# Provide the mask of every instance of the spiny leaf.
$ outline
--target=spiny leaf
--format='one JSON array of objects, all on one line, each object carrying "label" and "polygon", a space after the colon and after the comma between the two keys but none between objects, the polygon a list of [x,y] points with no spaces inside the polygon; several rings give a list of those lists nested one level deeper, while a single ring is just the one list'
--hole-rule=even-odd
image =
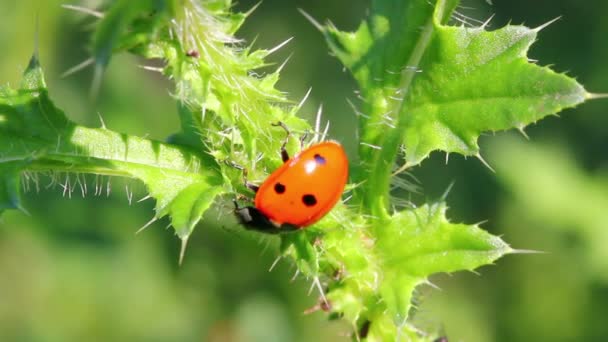
[{"label": "spiny leaf", "polygon": [[481,28],[460,28],[440,26],[421,66],[422,71],[417,77],[405,101],[403,115],[405,122],[404,144],[408,163],[415,164],[426,158],[431,151],[438,149],[448,152],[457,152],[467,156],[479,154],[477,139],[482,132],[521,128],[546,116],[584,102],[588,93],[574,79],[528,62],[526,55],[530,45],[535,41],[538,30],[519,26],[510,26],[491,32]]},{"label": "spiny leaf", "polygon": [[448,221],[445,214],[447,208],[444,202],[433,205],[426,205],[418,209],[405,211],[395,214],[389,225],[377,230],[377,242],[376,247],[386,269],[386,274],[393,276],[384,281],[381,288],[388,310],[392,313],[394,321],[399,325],[404,324],[411,305],[412,295],[412,290],[432,274],[440,272],[452,272],[462,270],[472,270],[483,265],[489,264],[513,250],[499,238],[488,233],[475,225],[455,224]]},{"label": "spiny leaf", "polygon": [[406,166],[418,165],[434,150],[479,156],[478,137],[484,132],[511,129],[520,129],[547,116],[581,103],[592,97],[575,80],[529,61],[526,54],[541,28],[532,29],[521,26],[509,26],[493,31],[487,31],[485,27],[456,27],[445,25],[458,1],[437,0],[430,2],[426,0],[401,1],[397,0],[376,0],[368,17],[354,33],[340,31],[331,25],[321,28],[331,49],[352,73],[360,86],[363,109],[359,124],[362,139],[360,153],[364,168],[356,176],[358,181],[366,181],[357,194],[375,216],[387,218],[391,173],[400,147],[405,153]]},{"label": "spiny leaf", "polygon": [[[355,326],[360,328],[368,324],[370,328],[367,340],[393,340],[400,334],[414,340],[433,340],[430,336],[425,337],[407,324],[411,314],[413,291],[419,285],[424,283],[430,275],[440,272],[453,272],[461,270],[471,270],[494,261],[512,250],[506,243],[475,225],[449,223],[446,217],[446,203],[437,203],[410,210],[395,213],[389,221],[382,223],[372,220],[366,223],[361,217],[342,217],[350,223],[340,228],[333,227],[330,222],[323,221],[314,229],[287,237],[284,241],[285,253],[295,258],[300,271],[309,276],[316,277],[323,272],[328,283],[326,296],[331,304],[332,311],[340,313]],[[336,215],[349,215],[345,208],[339,207],[334,211]]]},{"label": "spiny leaf", "polygon": [[521,26],[508,26],[495,31],[487,31],[485,27],[456,27],[443,25],[457,1],[438,1],[434,9],[426,0],[405,1],[374,1],[371,14],[355,33],[340,32],[332,26],[324,28],[324,32],[331,49],[352,72],[360,86],[369,118],[362,122],[365,133],[363,140],[369,144],[381,146],[383,132],[391,123],[400,122],[407,161],[411,165],[420,163],[433,149],[476,156],[479,152],[477,139],[482,132],[519,128],[561,110],[584,102],[590,95],[574,79],[529,62],[526,54],[541,28],[532,29]]},{"label": "spiny leaf", "polygon": [[144,182],[153,198],[157,199],[156,218],[169,215],[178,235],[183,239],[187,238],[217,195],[223,192],[223,182],[218,172],[217,164],[207,156],[186,148],[118,133],[103,128],[93,129],[79,126],[68,120],[61,110],[55,107],[48,95],[42,75],[42,70],[35,56],[25,72],[21,90],[4,89],[0,93],[0,189],[0,209],[19,208],[19,175],[23,172],[63,172],[86,173],[137,178]]}]

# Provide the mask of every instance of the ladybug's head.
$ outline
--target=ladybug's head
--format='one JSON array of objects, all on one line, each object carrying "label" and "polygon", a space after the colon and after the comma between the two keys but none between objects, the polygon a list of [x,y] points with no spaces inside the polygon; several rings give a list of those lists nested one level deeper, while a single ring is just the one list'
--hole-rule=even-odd
[{"label": "ladybug's head", "polygon": [[272,221],[266,216],[253,206],[241,207],[235,202],[235,213],[239,221],[246,229],[271,234],[276,234],[290,232],[300,229],[300,227],[289,224],[278,224]]}]

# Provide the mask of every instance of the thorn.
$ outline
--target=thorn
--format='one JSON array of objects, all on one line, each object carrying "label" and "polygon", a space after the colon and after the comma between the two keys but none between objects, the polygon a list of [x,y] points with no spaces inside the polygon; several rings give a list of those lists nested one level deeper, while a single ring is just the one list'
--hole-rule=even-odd
[{"label": "thorn", "polygon": [[135,232],[135,235],[139,234],[141,232],[147,228],[153,223],[157,220],[159,219],[156,216],[154,217],[142,227]]},{"label": "thorn", "polygon": [[482,220],[473,224],[473,226],[480,226],[490,221],[487,218],[486,220]]},{"label": "thorn", "polygon": [[291,41],[294,38],[292,37],[289,38],[273,48],[267,51],[267,55],[269,55],[275,52]]},{"label": "thorn", "polygon": [[427,279],[423,282],[427,285],[431,287],[436,290],[442,291],[442,289],[438,286],[430,281],[430,280]]},{"label": "thorn", "polygon": [[319,142],[319,138],[321,123],[322,114],[323,106],[321,103],[318,109],[315,120],[315,129],[314,127],[315,133],[315,142]]},{"label": "thorn", "polygon": [[63,191],[62,196],[65,197],[67,192],[68,192],[69,186],[69,176],[70,175],[66,176],[66,183],[64,184],[60,184],[60,185],[63,189]]},{"label": "thorn", "polygon": [[86,14],[99,18],[103,18],[104,16],[103,12],[96,11],[92,9],[75,5],[63,4],[60,6],[66,9],[71,10],[85,14]]},{"label": "thorn", "polygon": [[364,114],[358,110],[355,104],[349,99],[346,100],[349,105],[352,109],[356,117],[362,117],[366,119],[369,119],[369,116]]},{"label": "thorn", "polygon": [[560,19],[561,19],[561,16],[559,16],[551,20],[546,23],[539,26],[533,29],[536,32],[538,32],[555,22]]},{"label": "thorn", "polygon": [[312,89],[312,87],[310,87],[305,95],[296,107],[294,112],[296,112],[300,110],[307,99],[311,93]]},{"label": "thorn", "polygon": [[496,173],[496,172],[485,160],[481,155],[481,154],[478,153],[474,156],[479,159],[482,163],[483,164],[494,173]]},{"label": "thorn", "polygon": [[330,125],[330,121],[327,121],[325,128],[321,137],[321,141],[325,141],[329,130]]},{"label": "thorn", "polygon": [[452,189],[455,183],[455,181],[452,181],[448,186],[440,198],[440,200],[444,203],[447,198],[448,195]]},{"label": "thorn", "polygon": [[309,14],[302,9],[300,8],[298,8],[298,10],[312,25],[320,31],[323,32],[325,28]]},{"label": "thorn", "polygon": [[164,68],[160,67],[156,67],[144,65],[138,65],[138,67],[148,71],[151,71],[161,73],[164,71]]},{"label": "thorn", "polygon": [[408,169],[412,165],[405,162],[403,165],[391,174],[391,177],[394,177],[400,174]]},{"label": "thorn", "polygon": [[448,152],[446,152],[445,164],[447,165],[449,161],[449,159],[450,153]]},{"label": "thorn", "polygon": [[473,270],[467,270],[470,272],[476,275],[477,276],[481,276],[481,273],[477,271]]},{"label": "thorn", "polygon": [[130,191],[129,186],[127,183],[125,186],[125,190],[129,204],[130,205],[132,205],[133,194],[134,193]]},{"label": "thorn", "polygon": [[40,22],[39,16],[39,12],[36,13],[35,25],[34,44],[34,51],[33,55],[34,55],[36,59],[39,59],[39,20]]},{"label": "thorn", "polygon": [[99,190],[99,176],[100,178],[99,174],[96,174],[95,177],[95,191],[94,196],[98,196]]},{"label": "thorn", "polygon": [[377,150],[381,150],[382,148],[382,147],[363,142],[360,142],[360,145],[366,146]]},{"label": "thorn", "polygon": [[485,29],[488,25],[490,21],[494,18],[495,14],[492,14],[485,22],[484,21],[480,27],[481,29]]},{"label": "thorn", "polygon": [[292,56],[293,54],[293,53],[289,55],[281,65],[277,68],[276,73],[280,73],[285,66],[288,62]]},{"label": "thorn", "polygon": [[[80,180],[80,173],[77,173],[76,176],[76,181],[79,186],[81,190],[81,194],[83,198],[85,198],[86,192],[85,188],[83,185],[83,183],[86,184],[86,179],[83,181]],[[84,176],[83,177],[84,179]]]},{"label": "thorn", "polygon": [[82,62],[75,66],[67,70],[59,76],[63,78],[67,77],[75,73],[80,71],[94,63],[94,58],[91,57]]},{"label": "thorn", "polygon": [[330,306],[330,305],[326,297],[325,296],[324,291],[320,282],[319,277],[315,276],[314,279],[313,284],[316,285],[316,286],[319,291],[321,298],[323,301],[325,305]]},{"label": "thorn", "polygon": [[184,257],[188,242],[189,236],[188,234],[186,237],[181,238],[181,245],[179,259],[178,263],[181,267]]},{"label": "thorn", "polygon": [[103,119],[103,118],[99,112],[97,112],[101,125],[101,129],[107,129],[107,128]]},{"label": "thorn", "polygon": [[279,255],[274,261],[268,271],[268,272],[272,272],[272,271],[274,268],[278,263],[282,257],[282,256]]},{"label": "thorn", "polygon": [[524,129],[524,126],[520,126],[517,128],[520,133],[527,139],[525,140],[530,140],[529,136],[527,134]]},{"label": "thorn", "polygon": [[152,197],[151,196],[150,194],[149,194],[145,196],[136,202],[138,203],[142,202]]},{"label": "thorn", "polygon": [[24,214],[28,216],[33,216],[29,213],[30,212],[26,210],[22,205],[18,204],[17,206],[16,204],[16,209],[20,211]]},{"label": "thorn", "polygon": [[511,249],[510,253],[517,254],[549,254],[549,252],[543,251],[534,250],[520,249]]},{"label": "thorn", "polygon": [[250,15],[261,5],[262,1],[260,1],[257,3],[250,9],[246,12],[244,14],[245,17],[248,17]]},{"label": "thorn", "polygon": [[293,276],[290,280],[290,282],[294,282],[297,278],[300,272],[299,269],[296,269],[296,271]]},{"label": "thorn", "polygon": [[592,93],[588,93],[585,95],[586,99],[590,100],[597,99],[601,99],[608,98],[608,93],[602,93],[598,94]]}]

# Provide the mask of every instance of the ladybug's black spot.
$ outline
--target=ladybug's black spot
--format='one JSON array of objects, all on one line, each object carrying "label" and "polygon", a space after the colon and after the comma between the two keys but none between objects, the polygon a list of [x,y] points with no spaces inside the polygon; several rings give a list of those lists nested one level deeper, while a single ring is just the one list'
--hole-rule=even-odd
[{"label": "ladybug's black spot", "polygon": [[314,157],[316,163],[320,165],[324,165],[326,163],[326,159],[322,156],[318,154],[315,154]]},{"label": "ladybug's black spot", "polygon": [[307,194],[303,196],[302,197],[302,201],[307,207],[311,207],[317,204],[317,201],[315,196],[311,194]]},{"label": "ladybug's black spot", "polygon": [[278,194],[283,194],[286,190],[286,189],[285,185],[282,184],[278,182],[279,183],[276,183],[274,187],[274,191]]}]

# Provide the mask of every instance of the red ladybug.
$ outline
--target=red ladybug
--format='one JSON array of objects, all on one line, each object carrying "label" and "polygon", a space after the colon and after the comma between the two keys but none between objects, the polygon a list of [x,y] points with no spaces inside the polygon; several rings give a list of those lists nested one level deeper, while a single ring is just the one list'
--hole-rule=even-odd
[{"label": "red ladybug", "polygon": [[[279,233],[297,230],[312,225],[326,215],[340,199],[345,187],[348,176],[348,161],[343,147],[335,141],[324,141],[301,151],[290,159],[285,147],[287,138],[281,149],[281,153],[284,164],[276,170],[259,186],[249,183],[245,181],[246,186],[256,192],[254,206],[240,207],[235,202],[237,218],[249,229],[270,233]],[[280,126],[286,130],[289,138],[289,132],[284,124],[280,122],[274,125]]]}]

